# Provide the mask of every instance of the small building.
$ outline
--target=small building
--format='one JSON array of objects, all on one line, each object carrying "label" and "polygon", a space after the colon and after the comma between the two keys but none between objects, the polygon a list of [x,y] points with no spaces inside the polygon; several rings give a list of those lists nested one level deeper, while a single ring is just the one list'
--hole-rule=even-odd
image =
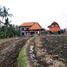
[{"label": "small building", "polygon": [[24,36],[30,35],[39,34],[44,30],[40,25],[38,22],[24,22],[26,23],[22,23],[20,26],[20,34],[21,36],[26,35]]},{"label": "small building", "polygon": [[61,30],[59,24],[58,23],[54,21],[50,26],[48,26],[50,34],[51,33],[60,33]]}]

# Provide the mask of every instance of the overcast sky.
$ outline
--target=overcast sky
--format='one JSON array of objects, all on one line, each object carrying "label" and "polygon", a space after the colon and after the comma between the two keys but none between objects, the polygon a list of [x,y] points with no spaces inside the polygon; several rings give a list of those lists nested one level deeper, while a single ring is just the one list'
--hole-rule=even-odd
[{"label": "overcast sky", "polygon": [[67,0],[0,0],[0,5],[5,6],[8,8],[10,8],[10,13],[11,13],[15,16],[11,18],[13,19],[11,19],[13,24],[18,25],[19,25],[24,22],[27,22],[31,21],[35,22],[33,21],[38,22],[39,22],[39,25],[40,23],[42,27],[47,28],[47,26],[48,26],[54,21],[58,22],[61,28],[67,28]]}]

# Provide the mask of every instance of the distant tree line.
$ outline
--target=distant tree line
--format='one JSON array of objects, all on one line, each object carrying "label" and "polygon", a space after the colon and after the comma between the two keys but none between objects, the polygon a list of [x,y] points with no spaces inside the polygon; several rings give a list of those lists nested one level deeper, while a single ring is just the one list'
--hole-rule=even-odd
[{"label": "distant tree line", "polygon": [[8,38],[12,37],[19,36],[19,27],[14,25],[10,24],[11,21],[9,21],[9,17],[10,17],[14,16],[7,11],[9,11],[9,7],[8,10],[5,6],[1,7],[3,6],[0,6],[0,38]]}]

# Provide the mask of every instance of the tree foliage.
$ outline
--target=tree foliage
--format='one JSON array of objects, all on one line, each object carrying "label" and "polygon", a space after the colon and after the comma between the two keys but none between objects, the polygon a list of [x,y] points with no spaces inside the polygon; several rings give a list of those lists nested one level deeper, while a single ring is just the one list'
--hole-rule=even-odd
[{"label": "tree foliage", "polygon": [[[8,12],[9,8],[7,8],[4,6],[2,7],[0,7],[0,17],[6,21],[4,23],[4,21],[0,19],[0,23],[1,23],[4,25],[2,27],[1,24],[0,25],[0,38],[7,38],[12,37],[19,36],[19,29],[16,29],[16,26],[12,26],[14,25],[10,24],[9,17],[10,17],[14,16]],[[19,28],[19,27],[18,26],[18,28]]]}]

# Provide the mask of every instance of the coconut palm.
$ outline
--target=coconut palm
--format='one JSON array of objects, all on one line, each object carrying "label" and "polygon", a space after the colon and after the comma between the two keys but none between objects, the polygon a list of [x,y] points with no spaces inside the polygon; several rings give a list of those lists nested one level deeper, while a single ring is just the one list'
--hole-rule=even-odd
[{"label": "coconut palm", "polygon": [[[0,16],[2,19],[2,7],[0,5]],[[0,26],[1,24],[2,23],[3,23],[0,18]]]},{"label": "coconut palm", "polygon": [[[0,18],[0,23],[4,24],[4,26],[0,27],[0,38],[4,38],[8,37],[19,36],[19,31],[14,28],[16,27],[14,27],[10,24],[11,20],[10,22],[9,17],[10,17],[14,16],[7,11],[11,10],[8,8],[8,9],[4,6],[5,7],[0,7],[0,14],[1,20]],[[4,23],[4,21],[5,21],[5,22]]]},{"label": "coconut palm", "polygon": [[[5,24],[7,19],[8,18],[14,16],[8,12],[10,9],[5,7],[5,6],[2,7],[0,7],[0,17],[2,17],[2,19],[5,19]],[[2,21],[3,23],[3,20]]]},{"label": "coconut palm", "polygon": [[[4,33],[5,33],[5,37],[6,37],[6,32],[7,32],[7,29],[10,24],[9,17],[12,17],[14,15],[10,14],[8,11],[11,9],[7,8],[5,6],[2,7],[0,6],[0,16],[2,18],[2,20],[0,20],[0,25],[2,23],[4,24],[4,27],[5,27],[5,32]],[[3,20],[5,20],[3,21]],[[4,21],[6,21],[4,22]]]},{"label": "coconut palm", "polygon": [[5,5],[2,9],[4,10],[2,11],[3,13],[2,12],[3,18],[6,17],[10,16],[11,18],[12,14],[10,14],[7,12],[11,9],[5,7]]}]

